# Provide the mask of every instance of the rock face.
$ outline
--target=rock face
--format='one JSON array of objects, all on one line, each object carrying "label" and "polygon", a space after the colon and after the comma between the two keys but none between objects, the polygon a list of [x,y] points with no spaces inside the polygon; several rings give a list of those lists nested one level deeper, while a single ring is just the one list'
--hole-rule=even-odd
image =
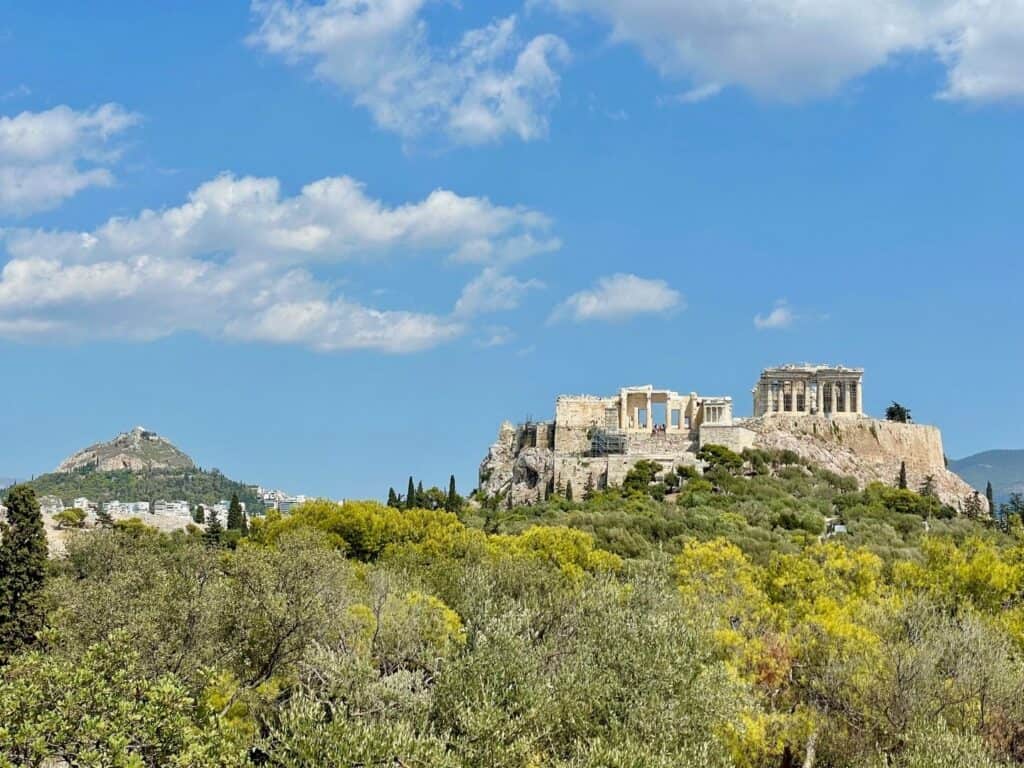
[{"label": "rock face", "polygon": [[823,416],[806,415],[792,416],[775,414],[769,417],[744,421],[743,427],[755,433],[755,446],[764,448],[793,451],[816,464],[839,474],[855,477],[862,486],[875,481],[893,485],[898,477],[901,462],[905,462],[909,489],[918,489],[928,475],[933,477],[937,495],[943,503],[962,512],[966,500],[976,492],[967,482],[946,468],[940,429],[931,425],[907,424],[864,418],[831,419]]},{"label": "rock face", "polygon": [[72,472],[84,468],[106,471],[124,470],[139,471],[153,469],[189,469],[195,466],[191,458],[163,437],[141,426],[120,435],[108,442],[95,444],[77,452],[63,461],[55,471],[62,473]]},{"label": "rock face", "polygon": [[[940,429],[933,426],[897,423],[856,416],[840,418],[806,414],[794,415],[774,414],[760,418],[742,420],[729,427],[711,427],[700,437],[700,444],[723,444],[739,452],[745,447],[788,450],[832,472],[856,478],[862,486],[876,481],[895,486],[902,461],[906,463],[909,488],[918,489],[929,475],[942,502],[962,512],[967,499],[975,495],[974,489],[945,466]],[[630,467],[642,458],[658,461],[667,469],[683,464],[699,466],[696,456],[697,445],[680,446],[652,439],[651,444],[631,444],[625,455],[590,456],[578,451],[558,451],[542,439],[538,441],[536,427],[515,426],[505,421],[480,468],[480,491],[487,496],[500,495],[510,506],[540,502],[551,492],[564,493],[570,482],[577,499],[587,487],[598,489],[621,483]]]}]

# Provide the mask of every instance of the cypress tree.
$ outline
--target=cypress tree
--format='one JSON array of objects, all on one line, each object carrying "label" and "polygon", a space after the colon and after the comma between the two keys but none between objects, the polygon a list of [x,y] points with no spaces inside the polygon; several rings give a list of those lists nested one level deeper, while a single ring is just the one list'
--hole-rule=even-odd
[{"label": "cypress tree", "polygon": [[240,502],[236,493],[232,495],[227,515],[227,528],[230,530],[242,530],[244,526],[244,514],[242,510]]},{"label": "cypress tree", "polygon": [[898,487],[901,489],[906,490],[908,487],[907,473],[905,461],[901,461],[901,463],[898,478]]},{"label": "cypress tree", "polygon": [[0,523],[0,659],[33,642],[36,633],[43,628],[44,614],[42,598],[47,556],[46,536],[39,505],[33,490],[26,485],[16,485],[9,489],[5,503],[7,508],[6,521]]},{"label": "cypress tree", "polygon": [[994,499],[994,494],[993,487],[990,481],[987,483],[985,495],[987,500],[990,514],[995,518],[997,510]]},{"label": "cypress tree", "polygon": [[406,509],[413,509],[416,505],[416,488],[412,476],[409,477],[406,501]]},{"label": "cypress tree", "polygon": [[389,487],[387,502],[387,507],[395,507],[399,506],[398,502],[398,498],[396,493],[393,487]]},{"label": "cypress tree", "polygon": [[573,502],[573,488],[571,480],[568,480],[566,488],[566,498],[569,502]]},{"label": "cypress tree", "polygon": [[447,497],[445,507],[446,511],[453,513],[457,511],[458,506],[457,501],[456,483],[453,473],[450,477]]},{"label": "cypress tree", "polygon": [[588,473],[585,482],[584,489],[584,493],[583,497],[584,501],[588,501],[592,498],[594,490],[594,486],[593,477]]},{"label": "cypress tree", "polygon": [[416,487],[416,498],[414,506],[421,508],[428,508],[428,504],[422,482],[421,480]]}]

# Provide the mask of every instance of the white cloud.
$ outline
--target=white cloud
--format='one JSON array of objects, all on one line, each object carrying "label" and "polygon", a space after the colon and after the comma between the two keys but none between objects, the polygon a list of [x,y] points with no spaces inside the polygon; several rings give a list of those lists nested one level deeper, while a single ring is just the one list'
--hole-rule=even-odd
[{"label": "white cloud", "polygon": [[832,0],[823,3],[804,0],[545,0],[563,11],[591,14],[609,24],[613,40],[638,46],[663,75],[686,78],[692,82],[742,86],[763,97],[785,101],[825,95],[901,55],[920,53],[939,56],[948,67],[948,82],[942,96],[975,101],[1024,97],[1024,63],[1020,54],[1024,41],[1024,4],[1019,0]]},{"label": "white cloud", "polygon": [[545,216],[525,208],[497,206],[484,199],[437,189],[421,201],[390,207],[368,196],[360,184],[347,176],[317,180],[292,197],[282,196],[277,179],[223,175],[196,188],[183,205],[158,211],[146,210],[131,218],[114,218],[90,232],[13,229],[0,232],[9,257],[0,274],[0,336],[18,339],[155,338],[183,330],[224,338],[298,344],[319,350],[370,349],[398,352],[422,349],[450,340],[465,331],[461,317],[481,311],[513,307],[534,282],[507,277],[490,267],[466,287],[456,312],[446,315],[371,308],[335,293],[332,285],[314,277],[313,267],[359,260],[450,255],[470,241],[488,243],[497,254],[527,235],[541,237],[551,224]]},{"label": "white cloud", "polygon": [[711,83],[692,88],[677,96],[676,100],[682,103],[689,104],[698,103],[714,97],[722,91],[722,85],[715,83]]},{"label": "white cloud", "polygon": [[631,274],[617,274],[599,278],[593,288],[573,294],[555,309],[551,317],[552,322],[567,318],[577,322],[593,320],[616,320],[639,314],[662,313],[674,309],[685,307],[680,293],[673,289],[663,280],[642,278]]},{"label": "white cloud", "polygon": [[543,283],[534,279],[522,281],[512,276],[504,274],[494,267],[488,267],[476,278],[466,285],[456,303],[454,311],[457,316],[468,316],[499,311],[506,311],[516,308],[529,290],[543,288]]},{"label": "white cloud", "polygon": [[12,117],[0,116],[0,213],[21,216],[53,208],[68,198],[89,187],[111,185],[114,178],[108,166],[117,158],[117,149],[110,144],[114,138],[139,121],[139,117],[115,104],[107,104],[90,111],[76,111],[64,105],[42,112],[24,112]]},{"label": "white cloud", "polygon": [[506,326],[488,326],[483,329],[484,335],[477,340],[477,345],[484,348],[492,348],[505,345],[511,342],[515,337],[514,332]]},{"label": "white cloud", "polygon": [[779,300],[767,315],[756,314],[753,321],[755,326],[758,330],[777,329],[783,329],[791,327],[797,318],[791,308],[785,300]]},{"label": "white cloud", "polygon": [[555,35],[538,35],[524,44],[517,37],[515,16],[499,20],[485,27],[469,31],[447,51],[430,46],[427,25],[419,16],[430,0],[329,0],[319,5],[300,0],[253,0],[252,10],[260,26],[248,42],[295,64],[309,60],[317,76],[338,86],[369,111],[377,124],[407,138],[440,131],[458,143],[477,144],[494,141],[510,134],[527,141],[546,135],[548,111],[558,96],[560,78],[555,68],[569,59],[568,45]]}]

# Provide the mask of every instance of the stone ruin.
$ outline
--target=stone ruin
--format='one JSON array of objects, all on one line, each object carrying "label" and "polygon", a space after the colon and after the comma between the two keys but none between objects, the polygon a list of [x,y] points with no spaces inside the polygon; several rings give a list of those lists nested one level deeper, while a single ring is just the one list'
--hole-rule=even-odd
[{"label": "stone ruin", "polygon": [[621,484],[630,468],[641,460],[657,461],[667,470],[681,465],[704,469],[696,454],[706,445],[722,445],[738,453],[747,448],[787,449],[830,470],[855,477],[862,486],[875,480],[894,485],[901,463],[906,463],[909,487],[916,488],[930,475],[941,501],[959,510],[976,491],[946,467],[940,431],[934,426],[890,422],[870,418],[863,413],[863,368],[804,364],[765,369],[753,389],[753,418],[734,418],[732,397],[680,393],[647,385],[626,387],[611,396],[563,395],[556,399],[554,420],[501,424],[497,439],[480,465],[479,493],[486,497],[500,496],[508,506],[538,503],[554,493],[564,494],[570,485],[578,499],[587,489],[600,489]]}]

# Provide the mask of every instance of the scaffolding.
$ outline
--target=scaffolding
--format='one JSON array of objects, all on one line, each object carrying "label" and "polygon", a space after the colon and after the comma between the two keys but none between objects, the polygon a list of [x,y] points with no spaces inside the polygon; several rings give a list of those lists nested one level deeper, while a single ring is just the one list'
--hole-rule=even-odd
[{"label": "scaffolding", "polygon": [[590,455],[595,456],[605,456],[613,454],[625,454],[627,450],[627,436],[624,431],[609,428],[593,427],[590,431],[591,444]]}]

